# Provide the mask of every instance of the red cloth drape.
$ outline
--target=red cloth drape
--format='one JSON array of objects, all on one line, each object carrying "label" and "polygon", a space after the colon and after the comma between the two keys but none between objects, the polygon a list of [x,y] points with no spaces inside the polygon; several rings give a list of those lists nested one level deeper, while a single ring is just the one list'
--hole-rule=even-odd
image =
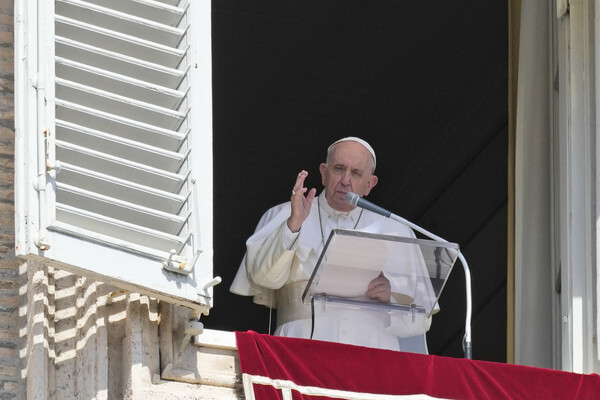
[{"label": "red cloth drape", "polygon": [[[600,399],[600,376],[594,374],[586,375],[546,369],[490,362],[397,352],[312,340],[278,337],[248,332],[236,332],[241,368],[243,373],[291,381],[299,385],[366,393],[404,395],[423,394],[438,398],[463,399]],[[281,398],[279,392],[269,386],[254,385],[257,400]],[[305,399],[316,398],[293,392],[294,399]]]}]

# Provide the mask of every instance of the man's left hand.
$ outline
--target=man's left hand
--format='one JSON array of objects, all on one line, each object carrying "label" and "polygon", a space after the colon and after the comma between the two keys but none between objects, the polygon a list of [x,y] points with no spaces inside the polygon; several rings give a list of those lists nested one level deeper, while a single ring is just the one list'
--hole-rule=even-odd
[{"label": "man's left hand", "polygon": [[390,301],[391,297],[391,285],[389,280],[384,276],[383,272],[381,272],[380,275],[369,283],[368,288],[366,295],[369,299],[375,300],[386,303]]}]

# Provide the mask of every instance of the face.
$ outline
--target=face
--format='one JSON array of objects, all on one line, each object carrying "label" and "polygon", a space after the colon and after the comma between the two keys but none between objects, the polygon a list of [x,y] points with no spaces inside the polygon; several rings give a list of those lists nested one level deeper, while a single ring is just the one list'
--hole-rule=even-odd
[{"label": "face", "polygon": [[345,212],[351,211],[354,207],[345,202],[345,197],[348,192],[353,192],[362,197],[368,195],[371,190],[377,183],[378,179],[373,173],[373,159],[370,153],[364,146],[356,142],[348,141],[339,143],[334,146],[327,162],[320,165],[320,170],[322,177],[322,182],[325,189],[325,196],[329,205],[334,209],[338,211]]}]

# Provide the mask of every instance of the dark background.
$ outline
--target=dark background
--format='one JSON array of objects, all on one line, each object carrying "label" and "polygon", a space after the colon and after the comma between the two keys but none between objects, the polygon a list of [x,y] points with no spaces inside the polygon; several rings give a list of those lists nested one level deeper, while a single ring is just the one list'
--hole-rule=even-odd
[{"label": "dark background", "polygon": [[[253,299],[230,294],[228,290],[245,251],[244,241],[251,235],[262,213],[274,205],[288,200],[297,173],[302,169],[309,171],[307,186],[321,188],[318,167],[330,142],[346,136],[359,136],[370,142],[377,154],[379,183],[368,199],[461,246],[471,269],[473,296],[472,342],[474,359],[506,362],[507,135],[508,27],[507,2],[495,0],[472,1],[384,0],[217,0],[212,2],[214,150],[214,270],[224,281],[215,289],[215,305],[208,317],[202,319],[206,328],[268,333],[268,309],[251,303]],[[441,307],[427,336],[430,354],[463,358],[461,343],[465,326],[465,287],[462,266],[457,262],[440,300]]]}]

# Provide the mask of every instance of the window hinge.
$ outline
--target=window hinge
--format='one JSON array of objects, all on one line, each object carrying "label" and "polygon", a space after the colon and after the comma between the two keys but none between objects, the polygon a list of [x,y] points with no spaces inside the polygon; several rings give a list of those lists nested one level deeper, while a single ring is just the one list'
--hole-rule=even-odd
[{"label": "window hinge", "polygon": [[187,260],[182,259],[178,259],[174,257],[177,253],[176,249],[171,249],[168,256],[162,263],[162,267],[167,270],[176,273],[188,275],[192,271],[194,263],[189,263],[185,261]]},{"label": "window hinge", "polygon": [[53,162],[47,162],[46,167],[47,172],[50,172],[54,170],[57,174],[58,173],[61,171],[62,167],[62,165],[60,161],[57,160]]},{"label": "window hinge", "polygon": [[49,250],[51,246],[50,245],[46,238],[42,236],[41,231],[34,239],[34,243],[36,247],[43,251],[45,251]]},{"label": "window hinge", "polygon": [[33,185],[35,190],[39,192],[44,191],[46,187],[46,174],[41,174],[34,178],[33,181]]},{"label": "window hinge", "polygon": [[192,271],[195,264],[199,256],[202,251],[197,251],[192,261],[188,262],[185,258],[178,258],[174,256],[178,253],[175,249],[171,249],[169,254],[167,258],[162,262],[162,267],[169,271],[187,275]]}]

